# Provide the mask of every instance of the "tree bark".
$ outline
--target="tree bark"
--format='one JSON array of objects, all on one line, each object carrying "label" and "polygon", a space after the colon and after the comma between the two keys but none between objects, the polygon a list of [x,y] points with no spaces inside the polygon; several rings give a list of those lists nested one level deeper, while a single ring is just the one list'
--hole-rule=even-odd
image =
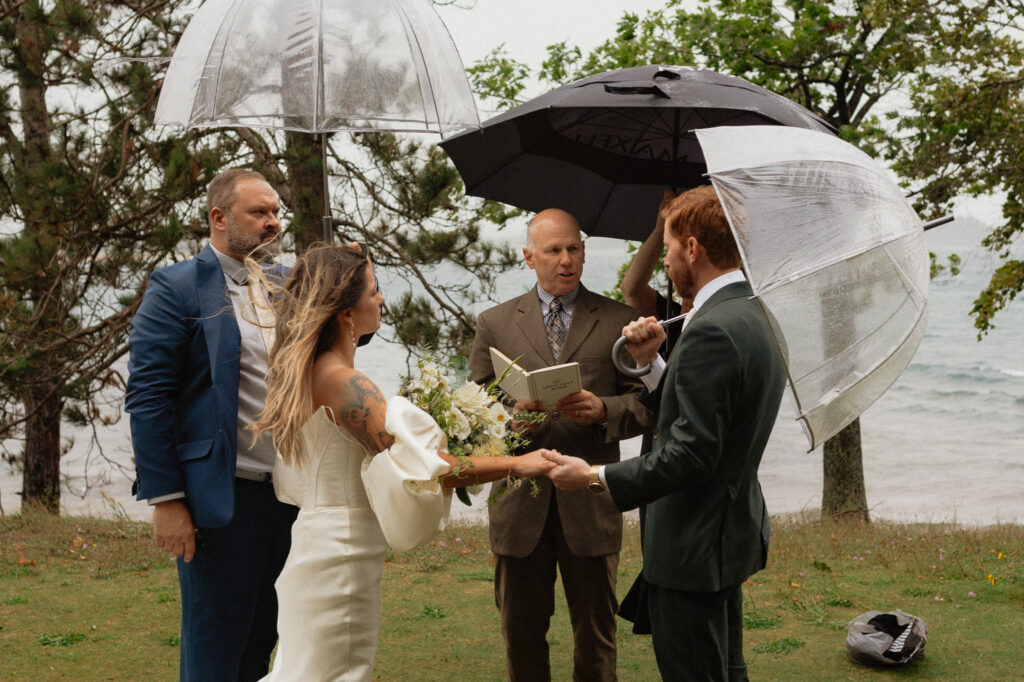
[{"label": "tree bark", "polygon": [[60,440],[62,401],[57,390],[52,385],[34,386],[23,399],[28,414],[25,425],[25,440],[23,478],[22,507],[35,509],[54,514],[60,514]]},{"label": "tree bark", "polygon": [[321,157],[321,142],[319,137],[309,133],[287,131],[286,136],[285,164],[287,168],[291,202],[291,216],[290,225],[296,240],[296,252],[300,254],[313,244],[323,240],[322,218],[325,214],[323,176],[323,169]]},{"label": "tree bark", "polygon": [[822,519],[856,519],[868,523],[870,519],[867,505],[863,471],[860,426],[859,417],[826,442],[823,447],[823,463],[824,469],[822,507]]}]

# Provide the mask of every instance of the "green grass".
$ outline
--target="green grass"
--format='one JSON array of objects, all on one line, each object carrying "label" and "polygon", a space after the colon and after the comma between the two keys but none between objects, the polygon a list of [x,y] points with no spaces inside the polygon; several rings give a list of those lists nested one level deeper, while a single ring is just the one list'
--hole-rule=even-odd
[{"label": "green grass", "polygon": [[[838,524],[776,520],[769,567],[745,584],[745,654],[754,680],[819,680],[876,679],[879,674],[910,679],[975,680],[1020,680],[1020,654],[1015,643],[1024,629],[1023,528],[1015,525],[968,528],[942,525]],[[174,564],[153,546],[148,523],[27,515],[0,518],[0,680],[174,680],[177,672],[179,602]],[[484,527],[452,527],[424,548],[403,554],[389,554],[384,570],[384,617],[375,677],[384,680],[499,680],[505,678],[503,644],[493,598],[493,564]],[[864,611],[898,608],[923,618],[930,630],[926,657],[906,668],[884,672],[850,664],[844,652],[845,623]],[[649,637],[634,636],[620,620],[618,674],[623,681],[658,679]],[[572,639],[564,600],[559,596],[549,637],[554,680],[571,680]],[[628,528],[619,573],[619,596],[628,588],[640,566],[636,528]]]}]

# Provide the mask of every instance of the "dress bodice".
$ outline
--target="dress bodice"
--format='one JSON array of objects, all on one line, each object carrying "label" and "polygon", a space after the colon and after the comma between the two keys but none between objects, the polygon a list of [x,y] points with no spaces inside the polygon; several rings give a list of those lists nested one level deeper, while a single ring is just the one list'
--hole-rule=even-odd
[{"label": "dress bodice", "polygon": [[300,462],[289,465],[278,455],[274,471],[275,491],[279,499],[296,505],[304,509],[331,507],[353,507],[368,508],[370,504],[361,477],[362,464],[368,453],[365,447],[348,434],[330,418],[328,408],[321,406],[300,429],[304,455]]}]

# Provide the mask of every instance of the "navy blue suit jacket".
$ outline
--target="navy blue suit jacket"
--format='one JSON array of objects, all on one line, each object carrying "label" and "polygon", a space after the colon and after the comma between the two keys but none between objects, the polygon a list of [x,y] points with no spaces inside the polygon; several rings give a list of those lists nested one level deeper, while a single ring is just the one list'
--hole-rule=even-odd
[{"label": "navy blue suit jacket", "polygon": [[209,245],[197,257],[154,272],[132,324],[126,401],[139,486],[137,499],[148,499],[183,491],[197,527],[221,527],[232,519],[234,507],[234,475],[236,462],[240,335],[220,263]]}]

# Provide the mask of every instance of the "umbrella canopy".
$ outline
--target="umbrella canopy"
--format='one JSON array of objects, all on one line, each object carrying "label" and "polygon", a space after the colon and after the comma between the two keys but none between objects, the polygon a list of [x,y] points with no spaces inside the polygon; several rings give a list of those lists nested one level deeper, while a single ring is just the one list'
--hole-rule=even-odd
[{"label": "umbrella canopy", "polygon": [[317,133],[387,129],[395,131],[448,133],[480,125],[475,102],[461,61],[449,33],[428,0],[207,0],[191,19],[175,51],[162,88],[156,115],[157,123],[182,125],[188,128],[224,127],[273,128]]},{"label": "umbrella canopy", "polygon": [[654,225],[658,205],[666,188],[687,188],[706,183],[704,155],[692,131],[707,127],[777,124],[834,133],[830,124],[796,103],[736,77],[690,67],[646,66],[601,73],[562,87],[485,121],[479,130],[466,131],[441,143],[464,179],[467,193],[535,211],[555,206],[572,213],[588,234],[643,241]]},{"label": "umbrella canopy", "polygon": [[861,151],[835,137],[815,131],[774,126],[697,130],[709,173],[735,235],[753,292],[775,319],[798,415],[813,449],[854,420],[891,386],[910,362],[923,337],[926,319],[929,264],[921,222],[887,172]]}]

